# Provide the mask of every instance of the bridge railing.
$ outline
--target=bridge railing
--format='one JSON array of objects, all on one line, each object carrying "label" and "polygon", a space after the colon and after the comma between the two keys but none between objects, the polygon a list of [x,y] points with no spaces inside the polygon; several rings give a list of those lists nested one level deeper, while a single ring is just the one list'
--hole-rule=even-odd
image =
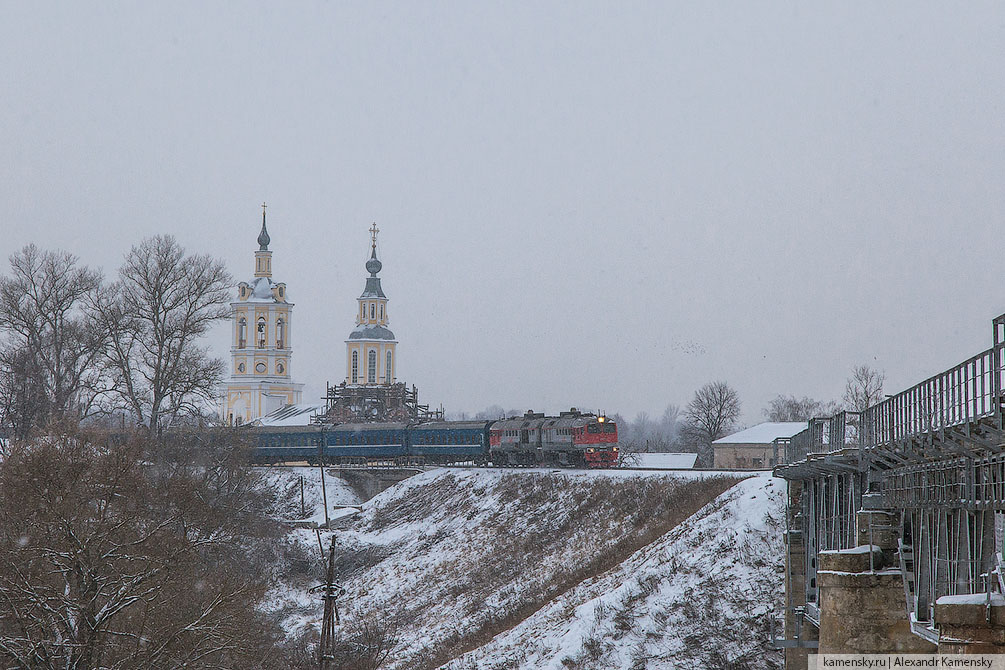
[{"label": "bridge railing", "polygon": [[785,463],[793,463],[799,461],[804,460],[811,451],[812,440],[810,434],[810,430],[806,429],[796,434],[784,445],[785,459]]},{"label": "bridge railing", "polygon": [[995,319],[996,341],[993,347],[896,395],[891,396],[863,412],[861,444],[866,447],[888,446],[912,437],[970,423],[984,418],[993,417],[1000,423],[1001,391],[1004,379],[1002,343],[998,341],[999,320]]},{"label": "bridge railing", "polygon": [[1005,313],[993,320],[993,346],[958,364],[872,406],[862,412],[841,412],[831,417],[810,419],[806,429],[796,435],[784,446],[785,462],[792,463],[805,459],[808,454],[832,451],[848,446],[857,446],[863,448],[890,447],[916,436],[943,432],[951,428],[991,420],[999,430],[1005,429],[1002,407],[1002,391],[1005,387]]},{"label": "bridge railing", "polygon": [[842,411],[827,419],[825,426],[825,442],[830,452],[847,447],[860,447],[860,435],[861,413],[852,411]]},{"label": "bridge railing", "polygon": [[807,428],[790,438],[780,438],[775,441],[784,448],[784,457],[787,464],[805,459],[808,454],[834,451],[851,446],[859,447],[858,435],[859,413],[843,411],[831,417],[810,419],[807,423]]}]

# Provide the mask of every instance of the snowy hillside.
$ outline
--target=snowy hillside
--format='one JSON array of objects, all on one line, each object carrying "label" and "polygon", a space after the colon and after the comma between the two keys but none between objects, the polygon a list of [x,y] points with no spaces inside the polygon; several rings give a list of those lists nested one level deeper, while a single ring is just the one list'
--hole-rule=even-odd
[{"label": "snowy hillside", "polygon": [[535,670],[577,668],[629,669],[655,667],[711,668],[741,667],[744,659],[760,661],[767,655],[763,642],[768,638],[768,614],[780,606],[782,595],[782,534],[778,528],[784,491],[782,482],[762,476],[746,479],[653,544],[637,552],[618,567],[563,594],[517,626],[446,667],[455,670],[471,668]]},{"label": "snowy hillside", "polygon": [[[266,477],[267,482],[276,492],[278,499],[283,502],[281,512],[283,517],[289,520],[303,521],[307,523],[323,524],[325,520],[323,502],[326,498],[329,509],[329,519],[340,515],[342,508],[359,505],[361,500],[345,481],[335,476],[325,476],[325,491],[327,498],[322,495],[320,469],[316,467],[295,467],[270,468]],[[301,508],[301,477],[303,481],[303,508]]]},{"label": "snowy hillside", "polygon": [[[386,668],[645,668],[668,667],[666,658],[688,660],[687,667],[712,668],[749,653],[762,657],[768,619],[763,615],[781,599],[781,534],[777,527],[782,487],[763,475],[744,481],[699,473],[434,470],[411,478],[363,505],[363,512],[335,534],[339,549],[338,578],[348,591],[341,603],[343,622],[376,621],[393,629],[397,641]],[[288,631],[295,636],[320,625],[320,602],[306,590],[320,580],[318,539],[312,529],[291,530],[289,555],[300,558],[301,570],[286,571],[284,586],[273,591],[268,609],[281,613]],[[324,530],[323,546],[328,547],[330,533]]]}]

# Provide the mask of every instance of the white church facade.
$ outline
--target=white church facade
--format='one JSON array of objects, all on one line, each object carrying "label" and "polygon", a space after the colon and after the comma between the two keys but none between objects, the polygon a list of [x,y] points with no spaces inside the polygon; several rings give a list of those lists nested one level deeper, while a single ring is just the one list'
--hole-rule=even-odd
[{"label": "white church facade", "polygon": [[293,303],[289,302],[285,283],[272,281],[272,253],[268,248],[271,241],[266,226],[265,207],[263,203],[262,226],[258,239],[259,248],[255,253],[255,272],[252,281],[239,283],[237,300],[230,304],[232,326],[230,374],[226,387],[221,410],[224,422],[231,425],[247,423],[285,406],[302,402],[303,384],[295,383],[292,378]]}]

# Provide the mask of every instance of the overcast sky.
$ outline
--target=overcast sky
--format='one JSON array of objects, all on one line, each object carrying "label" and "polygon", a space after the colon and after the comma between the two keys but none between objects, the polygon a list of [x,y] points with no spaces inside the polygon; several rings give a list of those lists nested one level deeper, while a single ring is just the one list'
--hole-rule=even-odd
[{"label": "overcast sky", "polygon": [[[864,362],[887,371],[887,393],[899,391],[990,346],[992,318],[1005,310],[1002,268],[1005,197],[1005,6],[1001,3],[653,3],[374,2],[272,3],[3,3],[0,25],[0,192],[3,258],[28,242],[70,250],[111,276],[130,246],[151,235],[170,232],[190,251],[222,257],[238,281],[252,277],[261,202],[267,200],[275,280],[286,282],[295,310],[293,373],[312,399],[345,375],[345,344],[364,283],[369,225],[376,220],[392,329],[398,338],[398,377],[419,386],[421,401],[471,413],[489,405],[555,411],[574,404],[629,415],[685,403],[704,382],[723,378],[740,392],[746,424],[759,422],[768,400],[779,393],[838,400],[851,367]],[[220,327],[210,342],[220,356],[228,355],[228,330]]]}]

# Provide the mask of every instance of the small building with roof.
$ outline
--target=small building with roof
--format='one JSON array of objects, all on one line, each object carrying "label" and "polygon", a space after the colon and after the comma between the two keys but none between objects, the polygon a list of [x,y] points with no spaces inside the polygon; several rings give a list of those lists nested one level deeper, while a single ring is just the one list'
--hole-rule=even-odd
[{"label": "small building with roof", "polygon": [[784,456],[784,449],[779,446],[779,440],[787,440],[808,427],[806,421],[798,422],[765,422],[716,440],[712,444],[714,453],[713,467],[727,469],[768,469],[777,465]]}]

